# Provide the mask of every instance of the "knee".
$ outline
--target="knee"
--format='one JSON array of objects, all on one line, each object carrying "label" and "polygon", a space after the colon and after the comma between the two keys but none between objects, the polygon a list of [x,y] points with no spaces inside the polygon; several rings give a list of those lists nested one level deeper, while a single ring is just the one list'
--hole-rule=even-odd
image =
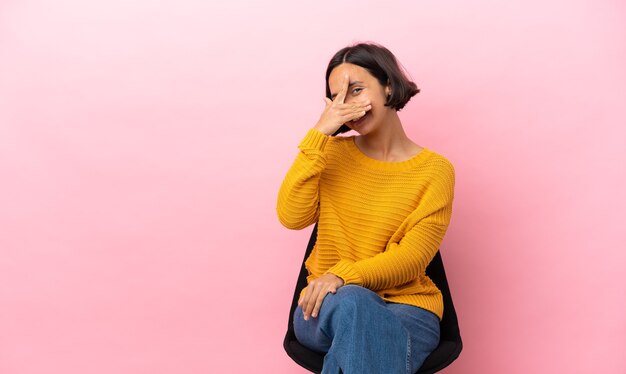
[{"label": "knee", "polygon": [[365,287],[357,285],[352,284],[348,284],[339,288],[337,291],[337,295],[341,295],[345,297],[358,298],[371,298],[375,296],[378,297],[376,293]]},{"label": "knee", "polygon": [[376,293],[364,287],[356,285],[346,285],[339,288],[335,294],[329,294],[334,303],[344,306],[354,307],[368,303],[378,303],[385,302]]}]

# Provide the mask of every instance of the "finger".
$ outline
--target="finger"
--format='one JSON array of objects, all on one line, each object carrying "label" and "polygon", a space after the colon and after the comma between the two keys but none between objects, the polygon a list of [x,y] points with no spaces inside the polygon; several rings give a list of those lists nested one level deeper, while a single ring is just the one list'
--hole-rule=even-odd
[{"label": "finger", "polygon": [[306,288],[308,287],[305,287],[304,292],[301,292],[300,295],[298,302],[298,306],[301,306],[302,301],[306,292]]},{"label": "finger", "polygon": [[315,286],[309,298],[304,304],[304,319],[307,320],[311,314],[315,306],[319,292],[319,287]]},{"label": "finger", "polygon": [[369,99],[364,100],[354,101],[349,104],[344,104],[346,105],[350,105],[359,106],[363,107],[371,104],[371,100]]},{"label": "finger", "polygon": [[364,110],[362,109],[352,110],[354,109],[347,109],[349,110],[344,110],[338,113],[340,117],[345,118],[350,118],[356,114],[358,114],[364,112]]},{"label": "finger", "polygon": [[303,310],[303,314],[305,318],[305,321],[308,317],[306,311],[306,310],[309,300],[311,297],[312,290],[313,286],[309,285],[306,290],[305,293],[301,299],[300,304],[301,309]]},{"label": "finger", "polygon": [[328,288],[324,288],[324,291],[319,293],[318,297],[316,298],[316,302],[312,312],[312,317],[315,318],[318,316],[319,312],[320,309],[325,297],[326,297],[328,292],[329,292]]},{"label": "finger", "polygon": [[363,102],[356,102],[348,104],[340,104],[336,105],[336,110],[340,113],[348,111],[358,111],[367,110],[371,109],[371,104],[368,100]]},{"label": "finger", "polygon": [[315,293],[304,306],[304,319],[307,320],[310,318],[316,303],[317,295],[319,293]]},{"label": "finger", "polygon": [[366,114],[366,111],[361,111],[359,112],[354,112],[346,114],[343,116],[341,116],[341,121],[344,121],[341,123],[344,123],[358,119],[362,117]]},{"label": "finger", "polygon": [[349,77],[347,73],[344,76],[344,80],[341,88],[335,99],[336,102],[343,104],[346,96],[349,85]]},{"label": "finger", "polygon": [[328,106],[332,104],[333,103],[332,100],[327,97],[324,97],[324,99],[326,106]]},{"label": "finger", "polygon": [[366,114],[366,111],[362,111],[354,113],[353,118],[354,119],[358,119],[362,117]]}]

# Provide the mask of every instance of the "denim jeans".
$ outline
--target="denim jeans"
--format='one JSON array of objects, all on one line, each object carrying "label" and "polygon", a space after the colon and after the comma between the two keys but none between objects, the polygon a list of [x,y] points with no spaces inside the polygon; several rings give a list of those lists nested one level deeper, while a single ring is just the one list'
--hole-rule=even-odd
[{"label": "denim jeans", "polygon": [[370,373],[383,374],[413,374],[419,369],[426,358],[438,345],[440,337],[439,318],[432,312],[416,306],[387,302],[374,292],[366,288],[355,285],[346,285],[339,288],[335,294],[329,293],[325,297],[317,317],[304,320],[302,308],[298,306],[294,314],[294,330],[296,337],[301,344],[308,348],[325,354],[323,365],[322,374],[365,374]]}]

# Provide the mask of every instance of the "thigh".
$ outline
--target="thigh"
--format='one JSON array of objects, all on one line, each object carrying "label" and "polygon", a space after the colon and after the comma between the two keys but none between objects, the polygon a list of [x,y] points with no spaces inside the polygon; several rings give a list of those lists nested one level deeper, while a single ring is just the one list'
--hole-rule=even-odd
[{"label": "thigh", "polygon": [[394,313],[408,332],[411,340],[411,355],[415,371],[419,368],[427,356],[438,346],[440,338],[440,322],[438,316],[427,310],[416,306],[404,304],[387,302],[387,308]]}]

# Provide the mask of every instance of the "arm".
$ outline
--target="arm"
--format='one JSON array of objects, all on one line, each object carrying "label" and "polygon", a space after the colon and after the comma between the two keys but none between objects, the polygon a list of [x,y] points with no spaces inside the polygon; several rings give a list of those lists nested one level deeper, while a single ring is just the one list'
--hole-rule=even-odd
[{"label": "arm", "polygon": [[311,128],[298,146],[300,150],[294,162],[285,177],[280,188],[277,201],[277,214],[282,225],[290,229],[299,230],[304,228],[319,220],[319,180],[326,163],[324,148],[330,137],[315,128]]},{"label": "arm", "polygon": [[[437,252],[447,230],[451,216],[454,191],[454,180],[455,176],[452,164],[446,161],[428,186],[416,210],[410,214],[387,244],[385,251],[372,257],[354,262],[343,259],[327,271],[342,278],[346,284],[357,284],[375,291],[394,287],[408,282],[419,277],[424,271]],[[395,237],[401,232],[406,232],[400,239]]]}]

